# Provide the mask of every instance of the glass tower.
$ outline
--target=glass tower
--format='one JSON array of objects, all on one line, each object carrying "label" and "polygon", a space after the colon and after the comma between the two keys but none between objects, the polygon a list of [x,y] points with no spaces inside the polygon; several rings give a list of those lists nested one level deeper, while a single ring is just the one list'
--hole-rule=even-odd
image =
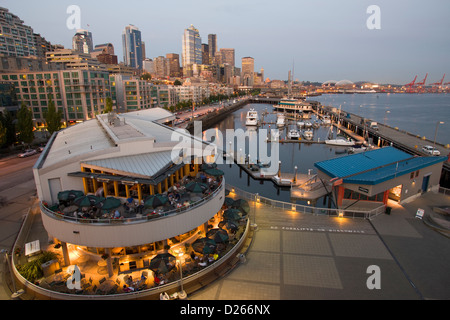
[{"label": "glass tower", "polygon": [[198,30],[192,25],[189,28],[185,29],[183,38],[182,47],[182,61],[183,69],[189,65],[196,64],[202,64],[202,45],[200,35]]},{"label": "glass tower", "polygon": [[141,69],[143,68],[143,62],[141,34],[140,30],[136,27],[132,25],[128,25],[124,30],[122,36],[123,47],[124,63],[129,66],[134,68]]},{"label": "glass tower", "polygon": [[84,53],[88,54],[92,52],[93,52],[93,42],[92,33],[86,30],[77,30],[77,32],[74,36],[72,40],[72,46],[73,50],[80,53]]}]

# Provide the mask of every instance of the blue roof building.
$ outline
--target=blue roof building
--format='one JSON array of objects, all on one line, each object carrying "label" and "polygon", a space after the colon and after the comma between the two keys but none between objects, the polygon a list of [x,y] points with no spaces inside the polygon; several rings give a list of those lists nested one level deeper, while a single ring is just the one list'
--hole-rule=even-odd
[{"label": "blue roof building", "polygon": [[[410,197],[427,191],[438,186],[443,163],[448,157],[424,157],[414,156],[392,147],[385,147],[385,148],[373,150],[351,155],[315,163],[315,167],[319,170],[319,175],[324,178],[332,182],[334,187],[340,188],[338,196],[338,204],[348,196],[352,199],[356,197],[353,192],[364,195],[363,200],[379,201],[382,197],[382,202],[386,204],[389,196],[394,199],[399,201],[403,201]],[[359,194],[357,199],[361,200]]]}]

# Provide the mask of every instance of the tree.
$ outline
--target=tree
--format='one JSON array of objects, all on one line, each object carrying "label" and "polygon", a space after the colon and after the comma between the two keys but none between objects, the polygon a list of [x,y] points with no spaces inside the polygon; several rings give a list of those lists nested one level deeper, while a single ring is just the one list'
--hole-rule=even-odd
[{"label": "tree", "polygon": [[174,81],[174,86],[181,86],[182,84],[178,79]]},{"label": "tree", "polygon": [[0,147],[4,145],[6,143],[7,137],[7,131],[2,122],[0,120]]},{"label": "tree", "polygon": [[26,104],[22,102],[22,104],[18,112],[17,117],[17,131],[19,135],[19,140],[24,143],[29,145],[30,144],[31,144],[34,138],[33,127],[33,122],[32,113],[29,109]]},{"label": "tree", "polygon": [[16,140],[16,137],[14,121],[13,117],[9,111],[5,109],[2,114],[1,112],[0,115],[0,121],[5,129],[6,129],[6,136],[4,144],[7,146],[13,145]]},{"label": "tree", "polygon": [[151,79],[152,78],[150,73],[145,73],[141,76],[141,80],[143,80],[150,81]]},{"label": "tree", "polygon": [[56,110],[55,104],[52,100],[51,95],[49,101],[48,105],[48,109],[46,113],[44,113],[44,118],[47,124],[47,129],[51,136],[54,132],[60,131],[61,127],[61,122],[62,114],[61,110]]},{"label": "tree", "polygon": [[109,113],[113,111],[113,101],[111,97],[107,97],[105,103],[105,107],[103,111],[105,113]]}]

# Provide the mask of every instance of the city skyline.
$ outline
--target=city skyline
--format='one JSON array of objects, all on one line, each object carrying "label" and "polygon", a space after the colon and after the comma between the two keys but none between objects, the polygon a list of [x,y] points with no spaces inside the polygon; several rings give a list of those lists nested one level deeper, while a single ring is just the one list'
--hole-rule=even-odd
[{"label": "city skyline", "polygon": [[397,1],[393,3],[383,0],[376,2],[380,9],[381,30],[370,30],[366,24],[371,15],[366,10],[372,3],[368,1],[323,1],[311,3],[303,1],[281,1],[275,6],[269,1],[247,1],[243,3],[235,1],[197,1],[190,5],[180,2],[175,4],[159,3],[143,4],[133,0],[124,3],[117,1],[95,3],[81,0],[76,3],[65,1],[37,3],[28,1],[26,6],[21,2],[5,0],[2,5],[18,16],[27,24],[53,44],[60,44],[69,49],[76,31],[66,28],[67,7],[74,4],[81,8],[81,29],[86,29],[93,34],[94,45],[111,42],[120,53],[122,31],[129,24],[135,25],[142,32],[142,40],[146,45],[146,57],[153,58],[171,53],[182,54],[182,38],[184,30],[192,24],[198,29],[203,43],[208,43],[208,34],[217,34],[217,48],[235,48],[237,62],[248,56],[255,58],[255,71],[264,68],[266,78],[287,80],[289,70],[293,70],[294,78],[300,81],[314,81],[323,82],[331,80],[371,81],[381,83],[407,84],[416,76],[419,81],[428,73],[428,82],[438,81],[444,73],[450,74],[449,66],[450,36],[447,31],[450,23],[446,17],[450,4],[435,0],[425,3],[418,1]]}]

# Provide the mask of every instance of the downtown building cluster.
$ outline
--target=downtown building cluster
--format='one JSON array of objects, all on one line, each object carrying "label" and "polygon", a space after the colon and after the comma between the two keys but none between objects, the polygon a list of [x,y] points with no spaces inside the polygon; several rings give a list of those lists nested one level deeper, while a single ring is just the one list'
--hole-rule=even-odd
[{"label": "downtown building cluster", "polygon": [[[123,62],[119,62],[114,46],[110,43],[94,45],[93,34],[87,30],[77,30],[72,39],[72,48],[65,48],[61,45],[52,44],[40,35],[33,33],[32,27],[26,26],[21,19],[4,8],[0,8],[0,93],[4,102],[0,107],[14,112],[23,102],[31,109],[36,127],[45,126],[44,115],[51,99],[62,113],[64,126],[90,119],[103,112],[106,106],[106,99],[110,97],[117,112],[125,112],[156,107],[170,107],[184,101],[189,101],[197,105],[211,96],[224,95],[230,96],[237,90],[250,88],[263,82],[264,72],[258,73],[254,72],[254,59],[250,57],[242,58],[242,69],[235,66],[235,50],[228,48],[218,49],[216,34],[208,34],[208,44],[203,44],[198,30],[192,25],[183,32],[181,57],[176,53],[171,53],[151,59],[146,57],[145,43],[142,39],[141,31],[133,25],[126,26],[122,34]],[[144,77],[148,73],[152,77]]]}]

